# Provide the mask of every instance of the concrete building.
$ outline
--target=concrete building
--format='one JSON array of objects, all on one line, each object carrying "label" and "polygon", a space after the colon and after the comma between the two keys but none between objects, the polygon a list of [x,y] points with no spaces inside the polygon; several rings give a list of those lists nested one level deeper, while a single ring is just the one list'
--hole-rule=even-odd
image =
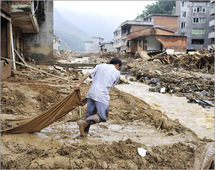
[{"label": "concrete building", "polygon": [[88,53],[100,53],[100,45],[103,43],[104,39],[100,37],[97,37],[93,36],[91,41],[85,41],[85,52]]},{"label": "concrete building", "polygon": [[209,33],[208,37],[210,41],[211,46],[210,44],[208,47],[208,49],[212,48],[211,45],[215,48],[215,0],[211,0],[211,6],[210,13],[211,19],[209,23],[209,27],[211,28],[211,32]]},{"label": "concrete building", "polygon": [[116,51],[113,46],[113,42],[111,41],[109,42],[105,42],[100,45],[100,51],[105,53],[108,52],[116,52]]},{"label": "concrete building", "polygon": [[60,50],[60,40],[55,36],[57,35],[53,35],[53,49],[56,50]]},{"label": "concrete building", "polygon": [[143,18],[139,18],[134,20],[128,20],[122,23],[117,29],[114,33],[114,48],[118,49],[117,50],[117,52],[123,53],[124,52],[130,52],[127,47],[128,42],[127,40],[127,36],[133,32],[143,29],[155,27],[157,27],[172,31],[175,33],[177,33],[178,29],[178,16],[174,15],[169,15],[155,14]]},{"label": "concrete building", "polygon": [[208,37],[208,35],[211,31],[211,28],[209,28],[210,17],[210,13],[211,7],[210,0],[190,0],[188,1],[176,1],[176,5],[175,14],[180,16],[179,17],[179,27],[178,34],[183,36],[187,36],[187,51],[191,51],[197,49],[207,49],[211,42]]},{"label": "concrete building", "polygon": [[85,52],[88,53],[93,53],[93,41],[85,41]]},{"label": "concrete building", "polygon": [[36,64],[45,63],[51,64],[53,61],[53,1],[36,1],[26,0],[24,1],[0,1],[1,5],[1,56],[8,59],[1,60],[1,79],[4,79],[10,76],[12,65],[15,70],[16,68],[16,63],[12,64],[9,60],[17,61],[21,61],[28,57],[34,59],[36,62]]},{"label": "concrete building", "polygon": [[117,52],[120,52],[121,48],[121,27],[119,26],[114,32],[114,41],[113,48],[116,49]]}]

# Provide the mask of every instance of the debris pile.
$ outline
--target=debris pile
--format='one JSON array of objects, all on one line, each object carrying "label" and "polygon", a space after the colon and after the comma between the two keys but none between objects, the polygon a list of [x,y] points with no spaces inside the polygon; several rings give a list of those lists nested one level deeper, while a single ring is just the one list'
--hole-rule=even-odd
[{"label": "debris pile", "polygon": [[159,59],[163,64],[170,64],[174,63],[174,67],[183,67],[183,68],[188,70],[197,69],[201,69],[202,71],[203,72],[212,73],[213,75],[214,71],[214,52],[212,51],[204,50],[200,50],[195,52],[190,52],[187,54],[177,54],[179,55],[173,54],[168,54],[165,52],[158,54],[152,57],[152,58],[148,60],[151,61],[155,59]]},{"label": "debris pile", "polygon": [[204,50],[200,50],[195,52],[190,52],[187,54],[168,54],[165,52],[160,53],[153,56],[148,60],[139,59],[127,60],[127,64],[122,73],[136,77],[136,79],[142,82],[151,86],[150,91],[155,92],[175,94],[179,96],[187,97],[189,103],[190,102],[198,103],[204,106],[214,106],[214,78],[212,74],[214,73],[214,55],[213,51]]}]

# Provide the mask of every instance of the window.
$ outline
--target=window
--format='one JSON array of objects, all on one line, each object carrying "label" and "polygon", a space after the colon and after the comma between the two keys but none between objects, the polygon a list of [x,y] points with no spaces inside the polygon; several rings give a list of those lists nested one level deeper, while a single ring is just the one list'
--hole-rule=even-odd
[{"label": "window", "polygon": [[182,3],[182,7],[186,6],[186,2],[183,1]]},{"label": "window", "polygon": [[131,42],[130,39],[127,43],[127,47],[131,47]]},{"label": "window", "polygon": [[181,33],[181,36],[185,36],[185,33]]},{"label": "window", "polygon": [[193,18],[193,23],[198,23],[198,18]]},{"label": "window", "polygon": [[204,39],[192,39],[192,44],[204,44]]},{"label": "window", "polygon": [[199,23],[205,23],[205,18],[199,18]]},{"label": "window", "polygon": [[186,12],[182,12],[182,17],[186,17]]},{"label": "window", "polygon": [[193,23],[205,23],[205,18],[193,18]]},{"label": "window", "polygon": [[181,28],[185,28],[186,27],[186,23],[185,22],[181,22]]},{"label": "window", "polygon": [[194,7],[193,9],[193,13],[205,13],[206,11],[206,7]]},{"label": "window", "polygon": [[196,28],[192,29],[192,34],[205,34],[205,29],[203,28]]}]

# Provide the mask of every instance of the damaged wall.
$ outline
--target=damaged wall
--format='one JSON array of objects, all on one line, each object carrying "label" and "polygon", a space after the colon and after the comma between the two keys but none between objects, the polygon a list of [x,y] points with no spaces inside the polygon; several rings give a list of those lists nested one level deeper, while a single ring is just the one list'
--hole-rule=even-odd
[{"label": "damaged wall", "polygon": [[187,44],[187,38],[185,37],[178,37],[170,36],[172,37],[165,36],[167,37],[161,36],[157,37],[155,37],[156,39],[162,43],[166,50],[167,49],[174,49],[175,52],[186,52]]},{"label": "damaged wall", "polygon": [[[1,8],[1,56],[5,58],[11,59],[12,58],[11,47],[11,41],[10,34],[11,26],[10,24],[11,20],[10,16],[11,12],[11,7],[10,9],[11,3],[12,2],[6,1],[2,1],[0,2]],[[1,76],[1,80],[4,79],[8,78],[11,74],[12,63],[7,61],[3,59],[1,59],[0,66]]]},{"label": "damaged wall", "polygon": [[44,7],[46,12],[45,19],[45,21],[41,23],[40,27],[39,25],[40,30],[39,33],[35,34],[24,34],[25,44],[25,57],[29,57],[35,60],[36,62],[36,64],[53,64],[54,59],[53,58],[53,1],[45,1]]},{"label": "damaged wall", "polygon": [[145,35],[175,35],[173,32],[157,28],[145,28],[147,29],[143,29],[138,31],[133,32],[126,37],[129,39],[130,39]]}]

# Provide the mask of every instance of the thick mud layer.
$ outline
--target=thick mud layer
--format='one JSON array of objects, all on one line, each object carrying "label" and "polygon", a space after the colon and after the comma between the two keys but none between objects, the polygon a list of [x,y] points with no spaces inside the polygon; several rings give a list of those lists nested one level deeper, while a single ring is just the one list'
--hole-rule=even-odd
[{"label": "thick mud layer", "polygon": [[[194,156],[198,147],[214,141],[210,139],[200,139],[192,130],[181,124],[179,121],[170,119],[167,115],[159,110],[152,108],[149,104],[138,98],[130,94],[114,89],[110,94],[111,99],[110,106],[110,114],[107,122],[96,124],[91,126],[88,138],[78,139],[79,131],[76,121],[85,117],[86,106],[81,107],[81,113],[78,107],[56,122],[36,133],[26,134],[5,134],[1,136],[1,168],[6,169],[108,169],[192,169],[196,160]],[[71,83],[58,81],[54,78],[48,77],[41,79],[25,79],[20,75],[1,82],[1,89],[2,103],[1,126],[2,130],[8,128],[18,126],[17,122],[6,120],[13,118],[22,118],[35,116],[41,113],[63,98],[72,91],[72,87],[75,81]],[[85,96],[90,85],[84,84],[81,89],[82,96]],[[147,151],[145,157],[138,155],[138,148],[142,148]],[[20,74],[27,76],[32,73],[22,71]]]}]

